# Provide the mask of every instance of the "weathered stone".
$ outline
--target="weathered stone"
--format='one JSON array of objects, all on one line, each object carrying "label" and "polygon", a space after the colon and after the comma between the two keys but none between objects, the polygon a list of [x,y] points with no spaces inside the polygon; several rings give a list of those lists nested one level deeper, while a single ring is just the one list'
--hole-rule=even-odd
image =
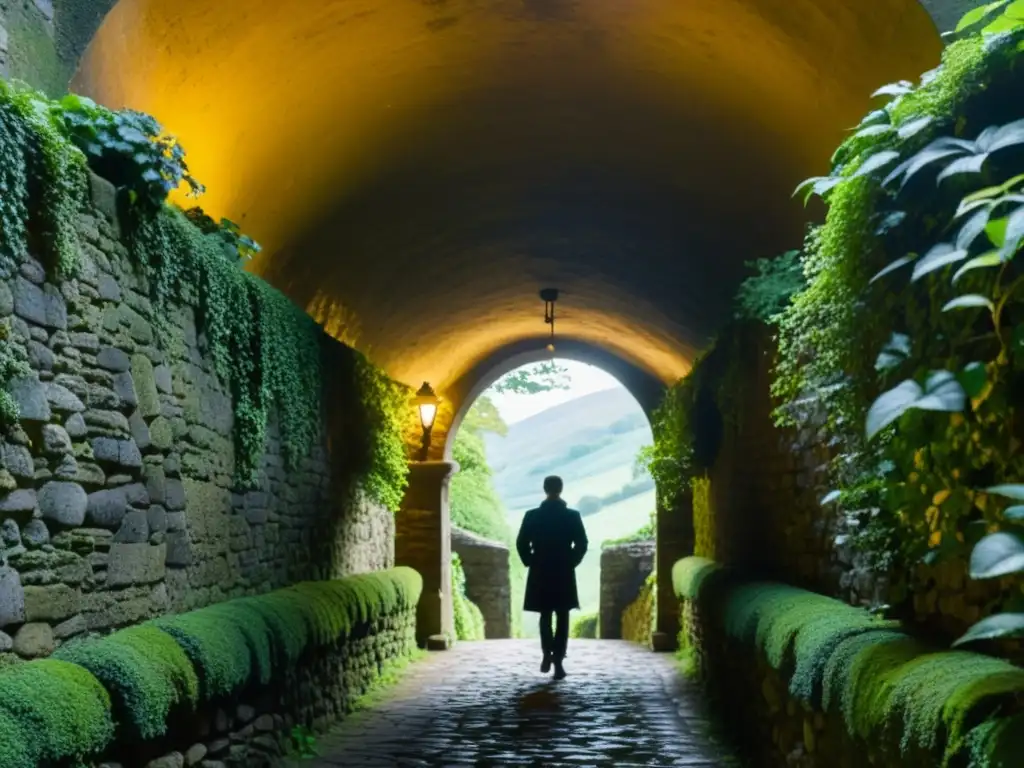
[{"label": "weathered stone", "polygon": [[83,616],[78,614],[54,626],[54,636],[61,640],[84,633],[89,629]]},{"label": "weathered stone", "polygon": [[[93,487],[103,486],[106,480],[105,474],[101,468],[94,464],[83,462],[78,462],[78,469],[75,480],[81,484],[86,486]],[[83,447],[88,448],[88,444]]]},{"label": "weathered stone", "polygon": [[167,528],[168,532],[173,532],[184,531],[186,527],[186,520],[184,512],[166,512]]},{"label": "weathered stone", "polygon": [[85,406],[82,402],[79,396],[63,385],[53,382],[47,382],[45,386],[46,396],[48,402],[53,409],[59,413],[68,414],[79,414],[85,410]]},{"label": "weathered stone", "polygon": [[124,487],[119,487],[94,492],[88,495],[87,516],[90,525],[113,529],[119,527],[128,509],[128,503]]},{"label": "weathered stone", "polygon": [[158,416],[149,424],[150,437],[151,443],[154,448],[160,451],[169,451],[173,446],[173,435],[169,421],[164,416]]},{"label": "weathered stone", "polygon": [[150,419],[160,415],[160,401],[155,379],[153,364],[147,356],[140,354],[136,354],[131,357],[131,370],[138,399],[139,409],[144,418]]},{"label": "weathered stone", "polygon": [[110,587],[137,584],[155,583],[163,578],[166,555],[166,545],[153,546],[147,543],[112,543],[110,550],[107,583]]},{"label": "weathered stone", "polygon": [[13,651],[22,657],[30,659],[48,656],[55,649],[54,635],[51,626],[45,623],[26,623],[18,630],[13,639]]},{"label": "weathered stone", "polygon": [[207,756],[207,747],[201,743],[196,743],[185,752],[184,759],[184,765],[190,767],[198,764]]},{"label": "weathered stone", "polygon": [[112,347],[105,347],[99,351],[96,357],[97,365],[104,369],[114,372],[125,372],[130,370],[131,365],[131,361],[127,353],[119,349]]},{"label": "weathered stone", "polygon": [[6,317],[13,313],[14,309],[14,298],[10,288],[6,281],[0,281],[0,317]]},{"label": "weathered stone", "polygon": [[64,584],[53,584],[44,586],[24,586],[24,597],[26,621],[33,622],[59,622],[75,614],[80,597],[80,593]]},{"label": "weathered stone", "polygon": [[77,460],[71,455],[64,455],[60,460],[53,472],[53,476],[58,479],[79,482],[79,473]]},{"label": "weathered stone", "polygon": [[253,707],[245,704],[241,704],[237,706],[235,714],[237,719],[240,723],[247,724],[255,718],[256,713]]},{"label": "weathered stone", "polygon": [[138,410],[132,412],[128,422],[132,437],[135,441],[139,449],[144,453],[148,452],[152,444],[150,430],[148,426]]},{"label": "weathered stone", "polygon": [[13,476],[5,468],[0,468],[0,494],[11,492],[17,489],[17,482]]},{"label": "weathered stone", "polygon": [[166,483],[166,496],[165,505],[169,511],[183,510],[186,506],[186,497],[183,483],[178,479],[168,479]]},{"label": "weathered stone", "polygon": [[23,622],[25,618],[24,597],[20,576],[15,569],[7,566],[0,566],[0,627]]},{"label": "weathered stone", "polygon": [[15,314],[27,321],[39,325],[47,325],[47,301],[41,287],[27,280],[23,276],[19,276],[15,279],[13,287],[14,309]]},{"label": "weathered stone", "polygon": [[33,340],[28,343],[28,363],[33,370],[40,371],[48,371],[53,369],[55,361],[54,353],[43,344],[38,341]]},{"label": "weathered stone", "polygon": [[274,721],[272,716],[268,714],[264,714],[257,718],[254,724],[256,731],[261,732],[270,732],[274,730]]},{"label": "weathered stone", "polygon": [[45,305],[45,321],[43,324],[48,327],[62,330],[68,328],[68,320],[67,305],[64,298],[57,287],[47,283],[43,288],[44,301]]},{"label": "weathered stone", "polygon": [[135,469],[142,468],[142,457],[137,445],[133,439],[119,440],[108,437],[97,437],[92,442],[92,447],[95,458],[99,461]]},{"label": "weathered stone", "polygon": [[141,510],[131,509],[126,514],[117,533],[114,538],[114,542],[125,543],[139,543],[148,542],[149,538],[148,514]]},{"label": "weathered stone", "polygon": [[86,493],[78,484],[60,481],[54,481],[46,483],[38,493],[38,504],[44,518],[65,526],[78,526],[84,523],[88,499]]},{"label": "weathered stone", "polygon": [[51,415],[51,410],[47,398],[46,385],[35,376],[29,376],[16,379],[10,383],[8,388],[19,409],[20,420],[26,421],[49,422]]},{"label": "weathered stone", "polygon": [[165,473],[162,466],[148,465],[144,471],[144,475],[147,489],[151,503],[158,504],[162,504],[166,502],[167,482]]},{"label": "weathered stone", "polygon": [[17,522],[13,519],[5,519],[0,525],[0,542],[4,546],[1,548],[7,548],[16,547],[21,545],[21,532]]},{"label": "weathered stone", "polygon": [[162,533],[166,531],[168,526],[167,515],[165,508],[159,505],[153,505],[147,511],[147,518],[149,529],[152,533]]},{"label": "weathered stone", "polygon": [[71,453],[72,449],[71,439],[66,430],[61,426],[54,424],[47,424],[42,427],[43,447],[44,451],[51,455],[62,455]]},{"label": "weathered stone", "polygon": [[138,404],[138,397],[137,397],[132,376],[130,372],[122,372],[114,375],[112,383],[112,388],[114,392],[120,399],[123,408],[128,409],[135,408]]},{"label": "weathered stone", "polygon": [[98,352],[100,348],[99,338],[96,334],[87,332],[74,332],[69,334],[68,339],[69,345],[83,352],[92,353]]},{"label": "weathered stone", "polygon": [[175,531],[167,534],[166,541],[166,563],[168,566],[183,567],[192,564],[192,556],[191,547],[187,531]]},{"label": "weathered stone", "polygon": [[74,413],[65,423],[65,429],[69,436],[76,439],[86,436],[87,432],[87,426],[81,413]]},{"label": "weathered stone", "polygon": [[112,432],[120,435],[129,434],[129,423],[127,418],[120,412],[113,410],[103,410],[93,409],[85,412],[84,417],[87,425],[98,428],[108,433]]},{"label": "weathered stone", "polygon": [[21,445],[4,442],[0,447],[0,454],[2,454],[4,467],[15,477],[21,479],[33,479],[35,472],[34,462],[28,449]]},{"label": "weathered stone", "polygon": [[154,381],[158,391],[164,394],[172,394],[172,376],[170,368],[162,364],[154,367]]},{"label": "weathered stone", "polygon": [[184,764],[184,757],[181,753],[173,752],[169,754],[151,761],[146,764],[146,768],[183,768]]},{"label": "weathered stone", "polygon": [[13,639],[7,633],[0,631],[0,653],[6,653],[13,650]]},{"label": "weathered stone", "polygon": [[109,275],[105,274],[99,276],[97,288],[100,298],[108,301],[121,302],[121,291],[120,287],[115,279]]},{"label": "weathered stone", "polygon": [[19,489],[7,494],[0,499],[0,515],[18,515],[31,514],[37,508],[37,496],[36,491],[28,489]]},{"label": "weathered stone", "polygon": [[27,547],[32,548],[39,548],[50,542],[50,536],[49,531],[44,522],[39,519],[33,519],[28,522],[21,531],[22,539]]}]

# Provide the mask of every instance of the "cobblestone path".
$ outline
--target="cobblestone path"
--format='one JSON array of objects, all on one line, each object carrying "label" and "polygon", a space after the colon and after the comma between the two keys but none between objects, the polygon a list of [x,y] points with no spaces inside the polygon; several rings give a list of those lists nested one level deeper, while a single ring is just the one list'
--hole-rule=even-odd
[{"label": "cobblestone path", "polygon": [[459,768],[502,766],[562,766],[604,768],[656,767],[717,768],[739,765],[710,734],[707,721],[701,716],[697,691],[680,678],[669,655],[654,654],[628,642],[571,640],[566,666],[569,678],[557,682],[540,673],[538,641],[510,640],[459,644],[454,650],[432,655],[412,667],[380,704],[350,717],[317,743],[321,757],[303,764],[320,768],[347,766],[354,768]]}]

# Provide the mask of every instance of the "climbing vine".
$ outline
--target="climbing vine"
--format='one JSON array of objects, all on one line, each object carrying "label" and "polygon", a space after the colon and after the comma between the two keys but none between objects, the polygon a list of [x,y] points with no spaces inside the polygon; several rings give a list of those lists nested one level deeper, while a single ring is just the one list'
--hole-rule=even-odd
[{"label": "climbing vine", "polygon": [[[214,220],[197,206],[184,211],[167,203],[169,193],[183,187],[194,198],[205,191],[189,170],[184,149],[152,116],[130,110],[111,111],[73,93],[56,102],[30,89],[0,83],[0,266],[9,274],[30,251],[40,253],[57,278],[72,277],[79,257],[78,215],[86,200],[89,168],[117,188],[119,210],[134,263],[145,273],[156,308],[155,317],[161,340],[172,336],[171,311],[179,305],[193,306],[216,372],[232,396],[237,483],[246,487],[256,480],[265,447],[270,410],[276,413],[285,463],[294,470],[320,438],[323,332],[306,313],[258,278],[239,267],[261,248],[228,219]],[[364,474],[363,485],[373,498],[396,509],[405,485],[406,461],[403,434],[409,416],[408,393],[359,355],[352,373],[350,408],[362,411],[357,427],[364,431],[364,456],[355,458]],[[16,421],[17,409],[5,386],[28,369],[4,335],[0,342],[0,422]]]},{"label": "climbing vine", "polygon": [[[960,31],[982,23],[986,28],[947,47],[940,67],[924,75],[920,84],[894,83],[875,93],[889,102],[869,114],[834,155],[831,175],[807,181],[798,191],[822,196],[830,208],[824,225],[810,235],[802,261],[808,284],[778,317],[779,347],[773,390],[779,402],[775,417],[782,424],[822,423],[831,444],[839,447],[831,476],[836,489],[824,501],[839,503],[855,544],[885,567],[900,564],[894,596],[899,603],[919,568],[954,561],[962,570],[976,543],[972,573],[986,576],[1007,575],[1007,534],[992,533],[1013,525],[1014,481],[1024,477],[1019,416],[1024,388],[1024,281],[1017,256],[1024,241],[1024,118],[1019,99],[1024,49],[1024,10],[1020,3],[995,3],[966,15]],[[1019,603],[1019,593],[1013,584],[1001,604]],[[1002,559],[990,548],[1003,545]],[[1012,631],[1024,633],[1024,619]]]}]

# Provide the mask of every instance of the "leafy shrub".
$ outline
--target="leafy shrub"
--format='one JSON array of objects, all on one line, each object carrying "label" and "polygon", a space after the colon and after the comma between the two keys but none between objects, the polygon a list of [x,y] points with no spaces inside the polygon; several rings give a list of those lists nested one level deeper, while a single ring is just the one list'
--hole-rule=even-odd
[{"label": "leafy shrub", "polygon": [[481,640],[485,639],[485,624],[483,616],[478,606],[470,600],[466,594],[466,576],[460,559],[457,553],[452,553],[451,570],[451,586],[452,590],[455,634],[457,639],[470,641]]},{"label": "leafy shrub", "polygon": [[78,761],[101,752],[113,737],[109,696],[97,680],[85,669],[63,661],[47,659],[9,667],[0,674],[0,733],[10,734],[11,742],[0,741],[0,757],[11,762],[0,763],[5,768],[33,768],[41,764]]},{"label": "leafy shrub", "polygon": [[623,639],[650,647],[654,629],[656,589],[656,574],[652,573],[648,576],[635,600],[622,611],[621,618],[621,631]]},{"label": "leafy shrub", "polygon": [[761,259],[747,264],[748,268],[756,270],[756,274],[746,279],[740,286],[735,301],[737,318],[768,323],[787,307],[792,298],[806,286],[806,280],[798,249],[783,253],[778,257]]},{"label": "leafy shrub", "polygon": [[[979,22],[984,13],[967,15],[964,30],[984,22],[988,33],[972,34],[946,48],[940,68],[924,75],[919,85],[899,82],[878,90],[889,102],[866,116],[854,134],[838,148],[830,176],[809,180],[803,190],[823,196],[829,207],[825,224],[809,238],[802,260],[808,283],[779,317],[779,351],[772,390],[781,401],[775,415],[781,423],[806,423],[811,415],[825,419],[825,442],[838,448],[832,474],[837,500],[855,545],[893,575],[895,603],[908,603],[922,565],[947,564],[963,572],[972,547],[985,533],[1011,526],[1013,498],[986,493],[986,488],[1024,478],[1019,421],[1024,364],[1024,279],[1015,258],[1021,249],[1020,224],[1024,219],[1024,115],[1019,98],[1024,57],[1024,23],[1017,3],[986,6],[998,19]],[[1024,632],[1024,620],[1003,618],[983,627],[973,638]],[[1006,582],[1001,602],[1006,607],[1018,597],[1016,583]]]},{"label": "leafy shrub", "polygon": [[570,636],[574,638],[585,639],[596,639],[598,634],[598,614],[595,613],[591,614],[584,614],[575,618],[570,628]]},{"label": "leafy shrub", "polygon": [[[993,755],[1005,749],[1005,733],[996,725],[1019,711],[1024,701],[1024,671],[1002,660],[962,651],[938,652],[902,631],[896,622],[880,620],[862,609],[788,585],[709,577],[724,571],[703,558],[686,558],[674,567],[676,593],[697,602],[702,617],[722,623],[719,628],[740,652],[760,655],[787,680],[790,695],[814,709],[840,712],[850,735],[881,747],[890,760],[901,759],[915,765],[955,765],[973,751],[979,755],[973,765],[989,768],[1000,764]],[[732,653],[736,650],[708,647],[704,653]]]},{"label": "leafy shrub", "polygon": [[79,665],[93,674],[111,695],[115,720],[127,727],[132,738],[149,739],[164,733],[168,714],[175,705],[185,703],[195,706],[198,696],[198,680],[189,659],[173,639],[154,627],[142,625],[126,629],[100,639],[86,639],[73,642],[59,648],[53,658]]}]

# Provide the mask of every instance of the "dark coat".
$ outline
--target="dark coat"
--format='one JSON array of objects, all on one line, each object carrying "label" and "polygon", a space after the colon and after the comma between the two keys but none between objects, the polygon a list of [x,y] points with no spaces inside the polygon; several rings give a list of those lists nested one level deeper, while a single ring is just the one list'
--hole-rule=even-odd
[{"label": "dark coat", "polygon": [[524,517],[516,544],[518,553],[524,565],[529,569],[523,610],[535,612],[570,610],[579,608],[575,571],[587,552],[588,542],[580,513],[568,508],[565,502],[559,499],[547,499],[539,508],[528,511]]}]

